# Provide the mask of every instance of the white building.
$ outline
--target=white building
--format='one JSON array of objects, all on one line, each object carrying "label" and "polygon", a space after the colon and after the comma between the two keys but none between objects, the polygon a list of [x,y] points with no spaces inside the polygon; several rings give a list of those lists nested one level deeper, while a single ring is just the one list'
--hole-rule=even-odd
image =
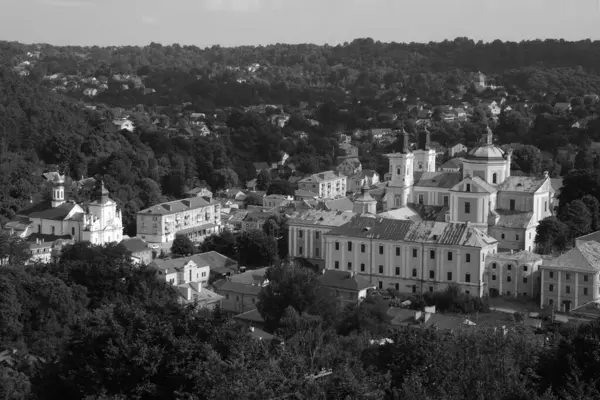
[{"label": "white building", "polygon": [[345,196],[347,191],[347,177],[337,172],[328,171],[315,174],[303,179],[298,182],[298,189],[310,192],[317,194],[320,198],[331,199]]}]

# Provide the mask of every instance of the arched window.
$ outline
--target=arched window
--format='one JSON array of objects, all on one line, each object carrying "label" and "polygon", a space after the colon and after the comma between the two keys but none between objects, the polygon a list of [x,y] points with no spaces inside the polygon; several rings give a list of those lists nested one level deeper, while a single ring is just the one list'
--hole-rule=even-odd
[{"label": "arched window", "polygon": [[493,173],[492,178],[492,183],[495,184],[497,183],[497,173]]},{"label": "arched window", "polygon": [[397,171],[397,175],[401,175],[401,170],[398,166]]},{"label": "arched window", "polygon": [[396,196],[395,199],[395,205],[396,207],[400,207],[401,201],[400,197],[398,196]]}]

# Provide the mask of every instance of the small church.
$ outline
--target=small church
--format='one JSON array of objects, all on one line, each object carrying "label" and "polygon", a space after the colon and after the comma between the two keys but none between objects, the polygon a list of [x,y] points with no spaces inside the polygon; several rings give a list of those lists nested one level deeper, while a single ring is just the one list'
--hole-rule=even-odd
[{"label": "small church", "polygon": [[428,207],[438,209],[437,221],[468,223],[498,240],[498,249],[535,251],[536,228],[541,220],[553,214],[554,190],[547,172],[540,176],[511,176],[511,164],[512,150],[505,152],[493,144],[493,133],[488,126],[478,146],[473,148],[463,162],[462,169],[458,172],[437,171],[435,165],[436,152],[430,148],[430,132],[424,131],[419,133],[417,147],[414,151],[409,144],[409,134],[403,131],[401,135],[401,147],[399,152],[388,155],[391,180],[387,182],[385,199],[388,213],[398,210]]},{"label": "small church", "polygon": [[97,245],[102,245],[114,242],[120,242],[123,238],[123,231],[122,214],[115,201],[110,198],[110,194],[101,180],[97,179],[93,187],[91,199],[83,204],[79,204],[66,198],[65,189],[65,176],[57,172],[49,172],[44,175],[51,185],[51,195],[49,199],[33,205],[17,212],[15,217],[5,225],[4,229],[23,238],[27,238],[32,235],[61,238],[68,237],[76,242],[87,241]]}]

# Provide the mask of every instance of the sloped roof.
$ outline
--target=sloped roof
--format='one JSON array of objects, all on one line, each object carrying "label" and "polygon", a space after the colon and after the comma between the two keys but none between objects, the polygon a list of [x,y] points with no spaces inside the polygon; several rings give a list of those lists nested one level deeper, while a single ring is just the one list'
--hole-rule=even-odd
[{"label": "sloped roof", "polygon": [[534,213],[532,212],[525,212],[496,209],[496,213],[500,216],[499,220],[496,226],[500,227],[509,228],[526,228],[531,225]]},{"label": "sloped roof", "polygon": [[257,282],[261,282],[265,279],[265,275],[268,267],[263,267],[263,268],[252,270],[247,271],[243,273],[231,276],[230,282],[238,284],[251,285]]},{"label": "sloped roof", "polygon": [[587,271],[593,273],[600,272],[600,243],[593,241],[582,243],[577,243],[575,247],[569,251],[553,259],[543,261],[542,267],[562,270]]},{"label": "sloped roof", "polygon": [[498,191],[509,191],[513,192],[534,193],[543,185],[546,179],[545,177],[538,177],[516,176],[511,176],[506,178],[503,182],[498,185]]},{"label": "sloped roof", "polygon": [[24,210],[18,213],[20,215],[26,215],[32,218],[37,218],[51,220],[64,220],[68,215],[77,205],[71,202],[66,202],[58,206],[53,208],[49,203],[43,203],[39,205],[39,208],[34,208],[30,211]]},{"label": "sloped roof", "polygon": [[256,309],[253,309],[237,315],[233,317],[234,319],[251,322],[259,323],[263,323],[265,322],[262,316],[259,311],[255,308]]},{"label": "sloped roof", "polygon": [[260,292],[262,290],[262,286],[256,285],[252,285],[228,281],[224,281],[217,289],[217,292],[231,292],[239,294],[249,295],[253,295],[257,296]]},{"label": "sloped roof", "polygon": [[458,172],[443,172],[419,172],[415,173],[415,182],[414,187],[444,188],[450,189],[457,184],[462,180],[462,175]]},{"label": "sloped roof", "polygon": [[209,266],[211,269],[217,269],[235,266],[237,265],[237,261],[234,260],[215,251],[211,251],[203,253],[196,255],[196,259],[202,260],[204,264]]},{"label": "sloped roof", "polygon": [[121,244],[129,251],[133,254],[150,250],[147,245],[146,242],[139,238],[136,237],[122,240],[120,244]]},{"label": "sloped roof", "polygon": [[327,210],[336,211],[352,211],[354,206],[354,204],[351,199],[347,197],[343,197],[338,199],[325,201],[325,206]]},{"label": "sloped roof", "polygon": [[445,215],[449,208],[449,207],[409,203],[409,205],[412,209],[418,213],[422,220],[429,221],[445,222]]},{"label": "sloped roof", "polygon": [[288,216],[288,224],[307,224],[325,226],[333,226],[338,227],[348,222],[356,215],[354,212],[344,211],[307,210],[303,210],[301,211],[297,211]]},{"label": "sloped roof", "polygon": [[301,180],[300,181],[301,183],[305,183],[322,182],[340,178],[345,176],[344,175],[337,172],[331,171],[327,171],[312,175]]},{"label": "sloped roof", "polygon": [[191,197],[191,198],[179,200],[163,203],[149,207],[149,208],[139,211],[138,214],[165,215],[209,206],[212,204],[200,197]]},{"label": "sloped roof", "polygon": [[153,260],[149,265],[153,267],[166,272],[167,273],[171,273],[176,271],[180,271],[189,261],[193,261],[195,263],[200,267],[206,266],[204,260],[198,255],[191,255],[193,256],[181,257],[182,258],[164,259],[165,260],[157,259]]},{"label": "sloped roof", "polygon": [[471,176],[471,181],[478,185],[480,187],[484,190],[489,193],[496,193],[498,190],[483,179],[481,177],[477,176],[473,176],[472,178]]},{"label": "sloped roof", "polygon": [[349,271],[329,270],[324,270],[322,274],[318,278],[319,283],[324,287],[347,290],[360,291],[369,288],[375,288],[374,284],[369,283],[367,279],[359,275],[357,275]]},{"label": "sloped roof", "polygon": [[462,167],[464,160],[463,158],[454,158],[447,161],[439,167],[441,168],[439,169],[459,169]]},{"label": "sloped roof", "polygon": [[311,197],[315,198],[320,196],[319,195],[313,192],[304,190],[295,190],[294,195],[300,197]]},{"label": "sloped roof", "polygon": [[346,224],[334,229],[327,234],[331,236],[342,236],[359,238],[413,242],[476,247],[484,247],[497,241],[476,228],[464,223],[452,223],[428,221],[416,222],[409,220],[397,220],[357,216]]}]

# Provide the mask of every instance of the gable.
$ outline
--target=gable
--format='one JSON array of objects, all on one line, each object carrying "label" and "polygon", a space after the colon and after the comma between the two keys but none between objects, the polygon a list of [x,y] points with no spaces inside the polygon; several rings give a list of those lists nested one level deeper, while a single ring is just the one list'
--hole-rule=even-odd
[{"label": "gable", "polygon": [[[467,177],[451,188],[450,190],[455,192],[474,193],[485,193],[492,194],[498,191],[482,179],[477,177]],[[471,190],[467,190],[468,187]]]}]

